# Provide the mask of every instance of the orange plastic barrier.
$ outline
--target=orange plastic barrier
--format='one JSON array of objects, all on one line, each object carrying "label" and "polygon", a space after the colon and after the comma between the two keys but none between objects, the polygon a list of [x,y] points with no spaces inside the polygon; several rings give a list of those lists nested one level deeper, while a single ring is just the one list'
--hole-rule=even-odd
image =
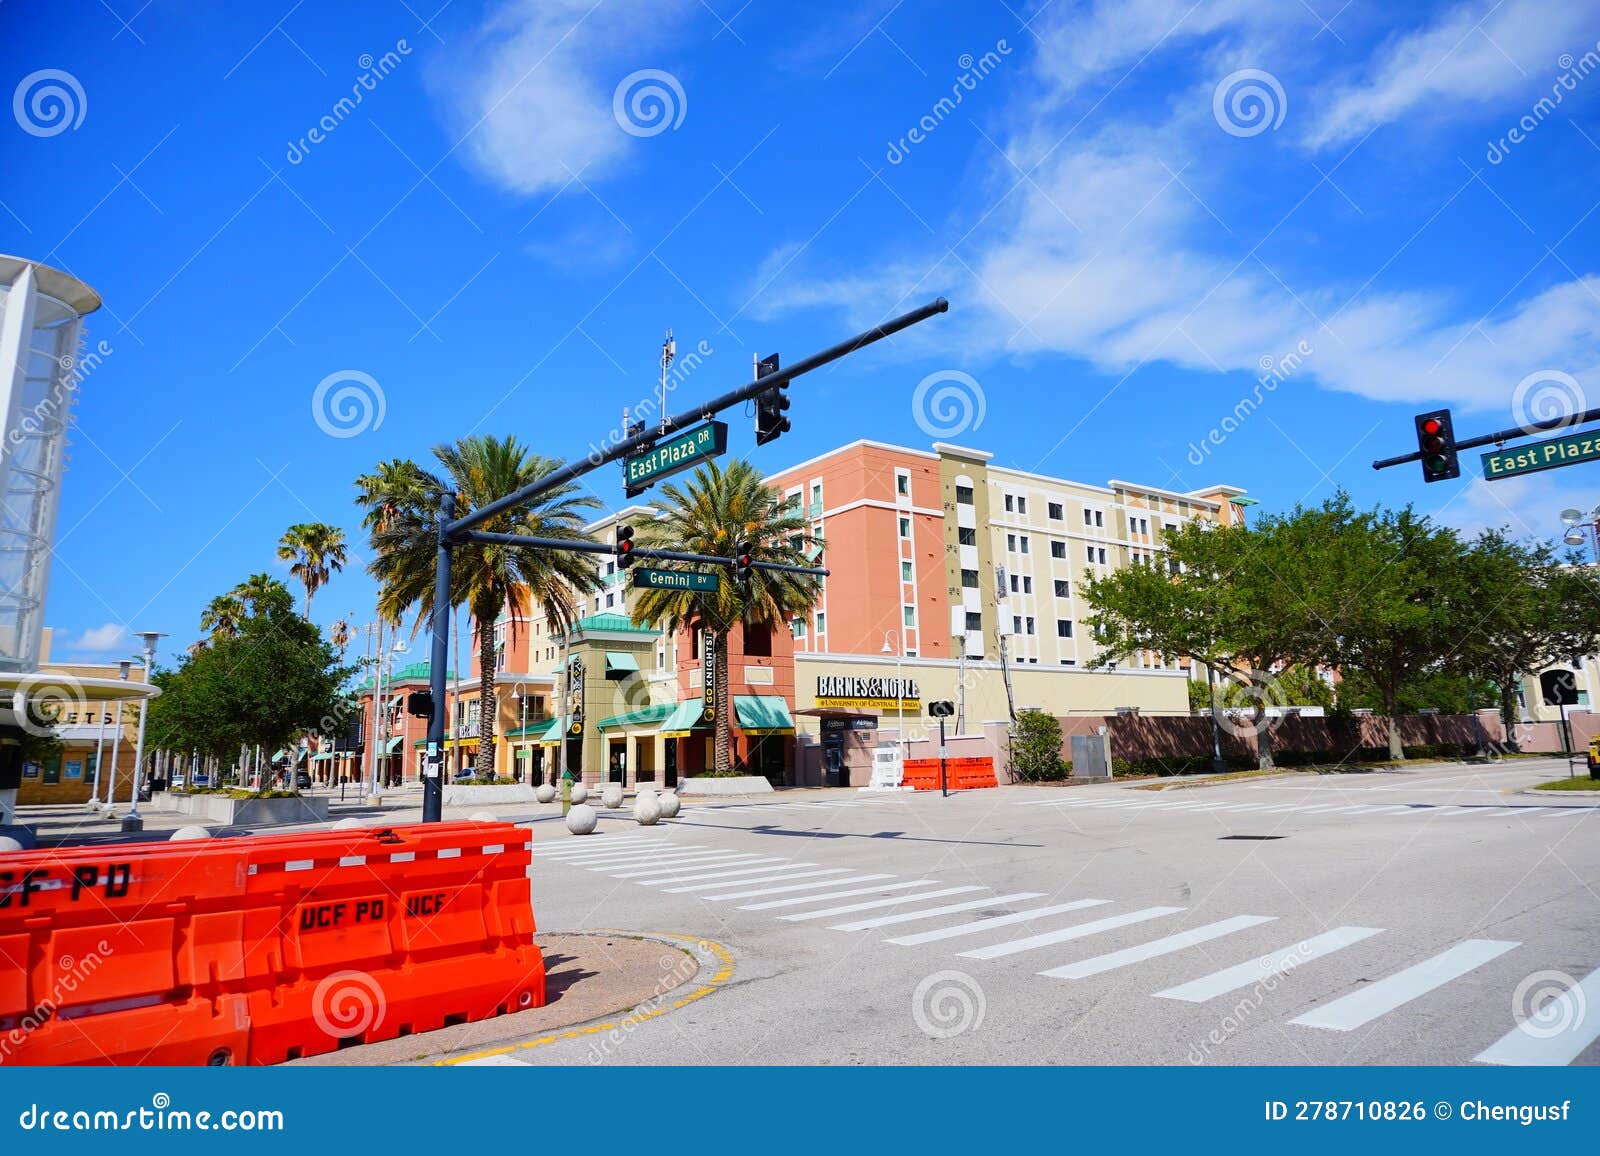
[{"label": "orange plastic barrier", "polygon": [[[992,758],[988,757],[954,758],[945,761],[945,781],[950,790],[978,789],[998,786]],[[940,759],[914,759],[905,761],[902,783],[918,790],[940,790]]]},{"label": "orange plastic barrier", "polygon": [[0,1064],[265,1064],[544,1004],[544,967],[536,946],[527,873],[532,857],[528,832],[511,824],[453,823],[185,843],[132,844],[0,854]]}]

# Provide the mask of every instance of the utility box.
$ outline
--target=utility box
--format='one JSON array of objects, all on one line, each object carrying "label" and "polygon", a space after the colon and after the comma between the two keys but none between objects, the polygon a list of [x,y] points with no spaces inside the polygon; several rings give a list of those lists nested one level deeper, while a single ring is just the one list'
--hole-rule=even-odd
[{"label": "utility box", "polygon": [[1110,779],[1112,775],[1110,743],[1110,736],[1103,728],[1099,733],[1088,735],[1075,735],[1071,737],[1072,774],[1074,778],[1089,779]]},{"label": "utility box", "polygon": [[870,790],[900,790],[904,777],[904,763],[903,750],[898,743],[879,744],[874,750],[870,784]]}]

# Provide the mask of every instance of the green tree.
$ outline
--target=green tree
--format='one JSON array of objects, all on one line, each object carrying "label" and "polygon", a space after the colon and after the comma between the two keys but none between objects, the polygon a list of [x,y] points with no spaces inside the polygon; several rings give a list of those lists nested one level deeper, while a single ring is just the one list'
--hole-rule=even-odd
[{"label": "green tree", "polygon": [[200,630],[211,639],[234,637],[237,633],[239,625],[248,612],[243,600],[234,594],[223,594],[212,598],[200,618]]},{"label": "green tree", "polygon": [[153,680],[163,693],[148,704],[151,747],[190,751],[232,762],[244,746],[272,749],[288,745],[305,732],[329,728],[342,709],[339,688],[352,669],[340,666],[337,656],[318,630],[295,612],[292,595],[279,583],[280,595],[263,586],[260,599],[238,623],[234,635],[214,638],[209,645],[189,654],[175,670],[157,670]]},{"label": "green tree", "polygon": [[[640,545],[709,555],[730,556],[737,542],[749,541],[753,560],[791,565],[815,565],[823,542],[812,534],[800,508],[787,505],[778,491],[769,486],[747,460],[733,459],[724,468],[715,462],[699,468],[685,485],[666,484],[653,502],[654,517],[637,530]],[[793,618],[813,608],[821,591],[819,579],[808,575],[756,570],[745,584],[725,575],[716,592],[651,589],[640,591],[632,611],[633,622],[674,632],[684,628],[709,630],[715,639],[715,689],[714,770],[724,774],[732,769],[727,641],[734,626],[786,629]],[[667,569],[695,569],[691,564],[667,563]]]},{"label": "green tree", "polygon": [[276,554],[280,560],[291,562],[291,574],[300,580],[305,590],[304,616],[309,620],[313,595],[328,582],[332,573],[342,571],[348,559],[344,530],[326,523],[311,522],[291,525],[280,539]]},{"label": "green tree", "polygon": [[[472,436],[432,450],[441,472],[436,476],[407,461],[384,463],[356,483],[375,557],[368,570],[380,584],[379,612],[388,621],[397,622],[415,610],[417,632],[428,621],[435,603],[436,530],[442,494],[454,492],[458,518],[548,477],[564,463],[532,453],[513,437]],[[583,554],[468,542],[454,547],[450,605],[467,607],[477,625],[480,674],[480,730],[476,769],[481,776],[493,774],[496,718],[494,625],[503,612],[509,615],[514,635],[531,606],[539,608],[552,631],[568,632],[577,617],[582,597],[600,587],[595,567]],[[483,531],[589,542],[583,514],[600,503],[569,483],[555,488],[529,505],[502,512],[478,526]]]},{"label": "green tree", "polygon": [[250,615],[260,615],[271,609],[279,608],[286,604],[292,608],[293,597],[288,588],[281,580],[263,572],[250,575],[247,579],[235,586],[227,595],[245,606]]},{"label": "green tree", "polygon": [[1044,711],[1026,710],[1016,716],[1009,754],[1009,770],[1014,780],[1025,782],[1055,781],[1065,777],[1065,768],[1062,761],[1063,738],[1057,716]]}]

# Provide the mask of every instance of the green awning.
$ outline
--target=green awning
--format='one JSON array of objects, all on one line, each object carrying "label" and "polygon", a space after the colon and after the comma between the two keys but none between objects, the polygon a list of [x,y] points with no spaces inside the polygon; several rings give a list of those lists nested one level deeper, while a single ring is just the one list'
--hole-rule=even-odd
[{"label": "green awning", "polygon": [[385,743],[384,750],[384,754],[394,754],[400,751],[403,745],[403,736],[390,737]]},{"label": "green awning", "polygon": [[311,762],[331,761],[334,757],[332,752],[321,752],[311,756]]},{"label": "green awning", "polygon": [[711,724],[703,718],[704,706],[702,700],[693,699],[677,704],[662,724],[659,732],[663,737],[674,738],[689,737],[692,731],[708,729]]},{"label": "green awning", "polygon": [[532,721],[523,726],[509,729],[502,737],[508,739],[537,739],[547,732],[554,721],[548,718]]},{"label": "green awning", "polygon": [[545,733],[539,739],[541,745],[558,746],[567,729],[568,719],[558,719],[552,721]]},{"label": "green awning", "polygon": [[636,674],[641,671],[636,656],[628,652],[605,652],[606,674],[607,679],[619,679],[631,674]]},{"label": "green awning", "polygon": [[785,700],[778,696],[757,695],[753,696],[734,696],[734,711],[739,727],[747,734],[793,734],[794,723]]},{"label": "green awning", "polygon": [[657,724],[670,716],[678,704],[664,703],[609,717],[596,724],[598,730],[635,728]]}]

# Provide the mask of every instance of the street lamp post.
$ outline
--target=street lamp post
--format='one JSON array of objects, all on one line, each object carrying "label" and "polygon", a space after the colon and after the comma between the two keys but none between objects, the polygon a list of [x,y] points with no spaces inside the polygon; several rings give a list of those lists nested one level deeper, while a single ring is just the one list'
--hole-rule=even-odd
[{"label": "street lamp post", "polygon": [[1225,765],[1223,761],[1220,746],[1219,706],[1215,686],[1215,669],[1207,664],[1207,678],[1211,707],[1210,714],[1213,745],[1212,771],[1215,775],[1225,772]]},{"label": "street lamp post", "polygon": [[[130,809],[121,826],[123,832],[143,831],[143,820],[138,811],[138,805],[142,779],[142,763],[148,714],[148,703],[141,706],[137,731],[135,765],[133,771],[132,795]],[[139,633],[144,641],[143,657],[144,679],[147,687],[151,682],[157,642],[159,638],[167,636],[161,632],[148,631]]]},{"label": "street lamp post", "polygon": [[[903,761],[910,756],[904,716],[904,699],[902,674],[903,640],[898,630],[892,629],[885,632],[882,654],[894,654],[896,662],[896,707],[898,723],[898,729]],[[895,643],[892,647],[889,640],[892,635],[895,639]]]},{"label": "street lamp post", "polygon": [[1590,544],[1594,561],[1600,565],[1600,505],[1587,513],[1574,508],[1564,509],[1561,514],[1561,522],[1568,528],[1562,539],[1565,545],[1576,547]]},{"label": "street lamp post", "polygon": [[[111,764],[107,782],[106,798],[104,804],[104,818],[114,818],[114,791],[116,774],[120,752],[120,739],[123,731],[122,720],[122,700],[118,699],[116,705]],[[131,661],[123,660],[119,662],[119,677],[121,681],[128,681],[131,665]]]}]

